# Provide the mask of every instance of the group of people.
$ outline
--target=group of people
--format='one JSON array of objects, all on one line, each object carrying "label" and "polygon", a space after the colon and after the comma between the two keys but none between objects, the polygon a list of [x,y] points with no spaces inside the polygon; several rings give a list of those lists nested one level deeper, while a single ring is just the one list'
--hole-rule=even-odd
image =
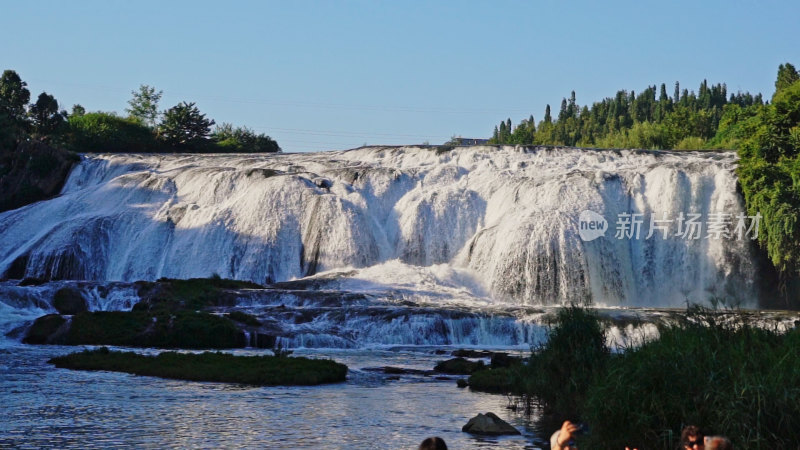
[{"label": "group of people", "polygon": [[[686,427],[682,430],[679,450],[733,450],[733,446],[730,440],[723,436],[706,436],[704,432],[696,426],[692,425]],[[573,423],[569,421],[565,421],[560,429],[553,433],[550,440],[551,446],[551,450],[574,450],[578,448],[575,443],[575,438],[582,430],[582,426]],[[419,450],[448,450],[444,440],[438,437],[432,437],[424,440],[419,446]],[[631,450],[628,446],[625,450]]]},{"label": "group of people", "polygon": [[[733,446],[730,440],[723,436],[708,436],[696,426],[691,425],[686,427],[682,430],[679,450],[733,450]],[[551,437],[551,450],[573,450],[577,449],[574,439],[581,430],[580,426],[569,421],[565,421],[560,429],[553,433]],[[625,450],[631,450],[628,446]]]}]

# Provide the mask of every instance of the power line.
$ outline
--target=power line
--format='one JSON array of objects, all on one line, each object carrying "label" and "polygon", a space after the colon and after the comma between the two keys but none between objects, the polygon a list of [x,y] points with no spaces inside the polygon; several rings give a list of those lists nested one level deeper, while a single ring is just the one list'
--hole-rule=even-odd
[{"label": "power line", "polygon": [[284,133],[293,134],[321,136],[343,137],[366,138],[401,138],[430,139],[437,140],[442,139],[447,140],[451,138],[440,135],[421,135],[409,134],[358,132],[348,131],[333,131],[289,128],[269,127],[252,127],[258,131],[279,131]]},{"label": "power line", "polygon": [[[198,96],[184,92],[164,91],[171,96],[215,102],[263,105],[319,109],[338,109],[372,111],[421,113],[456,114],[494,114],[498,113],[507,114],[525,112],[530,112],[533,108],[467,108],[463,107],[455,108],[384,105],[364,105],[320,103],[303,101],[292,101],[268,99],[249,99],[208,96]],[[131,90],[111,86],[36,79],[30,79],[35,82],[52,85],[70,86],[96,90],[104,90],[118,92],[130,92]]]}]

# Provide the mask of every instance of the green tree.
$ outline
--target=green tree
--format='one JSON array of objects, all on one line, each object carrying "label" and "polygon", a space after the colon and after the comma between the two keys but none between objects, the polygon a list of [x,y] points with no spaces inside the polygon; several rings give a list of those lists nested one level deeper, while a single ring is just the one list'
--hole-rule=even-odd
[{"label": "green tree", "polygon": [[765,146],[775,152],[766,159],[773,161],[777,160],[780,156],[796,157],[800,151],[800,79],[789,86],[776,93],[774,97],[771,112],[767,117],[768,133]]},{"label": "green tree", "polygon": [[663,82],[660,87],[659,102],[664,103],[668,102],[668,98],[665,84]]},{"label": "green tree", "polygon": [[777,77],[775,84],[776,91],[775,92],[776,95],[781,91],[800,79],[800,75],[793,65],[789,63],[779,65]]},{"label": "green tree", "polygon": [[194,102],[188,103],[184,101],[164,112],[163,119],[158,128],[159,137],[168,144],[173,146],[194,145],[203,144],[207,139],[209,135],[211,126],[215,124],[215,120],[207,119],[205,114],[202,114],[196,106]]},{"label": "green tree", "polygon": [[[217,126],[211,137],[221,150],[227,152],[255,152],[259,153],[270,152],[280,152],[281,150],[277,143],[272,138],[265,134],[261,133],[257,134],[252,130],[246,127],[234,127],[228,123],[224,123],[221,125]],[[454,137],[451,141],[455,141]]]},{"label": "green tree", "polygon": [[132,117],[142,121],[145,124],[151,127],[155,126],[156,121],[158,117],[158,104],[164,91],[158,91],[153,87],[141,84],[138,91],[131,91],[133,97],[128,102],[130,107],[125,110]]},{"label": "green tree", "polygon": [[566,98],[562,98],[561,106],[560,109],[558,117],[558,122],[562,122],[568,117],[567,112],[567,102]]},{"label": "green tree", "polygon": [[85,114],[86,112],[85,108],[81,105],[79,104],[74,104],[72,108],[72,113],[71,111],[70,116],[81,116]]},{"label": "green tree", "polygon": [[579,108],[576,102],[576,95],[574,89],[571,93],[569,101],[568,100],[567,113],[568,117],[573,117],[577,116],[579,109]]},{"label": "green tree", "polygon": [[30,106],[30,115],[33,121],[35,131],[40,135],[47,135],[53,133],[65,122],[66,112],[59,112],[58,107],[58,103],[52,95],[42,92],[38,97],[36,102]]},{"label": "green tree", "polygon": [[800,79],[786,86],[782,85],[786,79],[791,77],[794,68],[787,64],[779,68],[776,86],[779,90],[774,94],[772,104],[748,108],[748,114],[738,114],[739,117],[732,117],[736,110],[730,110],[724,122],[726,135],[736,134],[742,136],[739,148],[740,161],[737,172],[749,215],[761,214],[764,219],[758,235],[759,244],[766,249],[769,258],[782,275],[797,276],[800,272]]},{"label": "green tree", "polygon": [[24,121],[25,115],[25,108],[30,99],[30,91],[26,88],[27,83],[23,81],[15,71],[11,70],[5,70],[0,78],[0,114],[4,114],[13,122],[20,123]]}]

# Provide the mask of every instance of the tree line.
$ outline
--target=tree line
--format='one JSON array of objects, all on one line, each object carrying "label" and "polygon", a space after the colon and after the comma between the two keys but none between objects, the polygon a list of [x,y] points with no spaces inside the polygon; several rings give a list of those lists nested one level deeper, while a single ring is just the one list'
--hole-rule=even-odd
[{"label": "tree line", "polygon": [[132,91],[125,117],[112,112],[87,112],[83,106],[76,103],[69,112],[61,108],[55,97],[43,91],[33,103],[27,85],[14,70],[5,70],[0,78],[0,150],[13,149],[20,141],[39,140],[54,146],[77,152],[198,152],[202,153],[223,152],[281,152],[278,143],[266,134],[256,132],[246,127],[235,127],[227,122],[219,125],[212,131],[215,121],[201,112],[194,102],[182,102],[161,112],[158,105],[164,92],[147,85],[141,85],[138,90]]},{"label": "tree line", "polygon": [[800,73],[789,63],[780,66],[775,84],[776,89],[770,104],[758,108],[732,109],[721,125],[717,137],[735,143],[740,157],[737,172],[748,212],[759,211],[763,217],[758,239],[773,263],[783,274],[800,276]]},{"label": "tree line", "polygon": [[744,108],[765,105],[762,96],[739,92],[728,95],[726,84],[709,85],[705,79],[700,85],[697,93],[684,89],[676,81],[672,94],[668,94],[666,85],[662,83],[658,89],[653,85],[640,92],[621,90],[613,97],[606,98],[589,106],[580,106],[576,100],[576,94],[572,90],[569,99],[563,97],[557,117],[553,117],[549,103],[545,109],[543,119],[537,123],[532,115],[515,126],[510,118],[495,127],[490,143],[514,145],[554,145],[607,148],[678,149],[722,148],[728,142],[718,142],[713,140],[727,108],[733,106]]}]

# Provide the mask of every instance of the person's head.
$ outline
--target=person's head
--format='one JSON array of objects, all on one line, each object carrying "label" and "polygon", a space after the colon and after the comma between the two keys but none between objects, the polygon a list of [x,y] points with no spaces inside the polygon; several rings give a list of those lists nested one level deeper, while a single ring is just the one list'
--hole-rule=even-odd
[{"label": "person's head", "polygon": [[445,442],[442,438],[438,437],[429,437],[422,442],[419,447],[419,450],[447,450],[447,446]]},{"label": "person's head", "polygon": [[704,450],[704,433],[696,426],[691,425],[684,428],[681,434],[681,449],[698,450]]},{"label": "person's head", "polygon": [[733,450],[733,446],[730,440],[723,436],[706,436],[705,439],[705,450]]}]

